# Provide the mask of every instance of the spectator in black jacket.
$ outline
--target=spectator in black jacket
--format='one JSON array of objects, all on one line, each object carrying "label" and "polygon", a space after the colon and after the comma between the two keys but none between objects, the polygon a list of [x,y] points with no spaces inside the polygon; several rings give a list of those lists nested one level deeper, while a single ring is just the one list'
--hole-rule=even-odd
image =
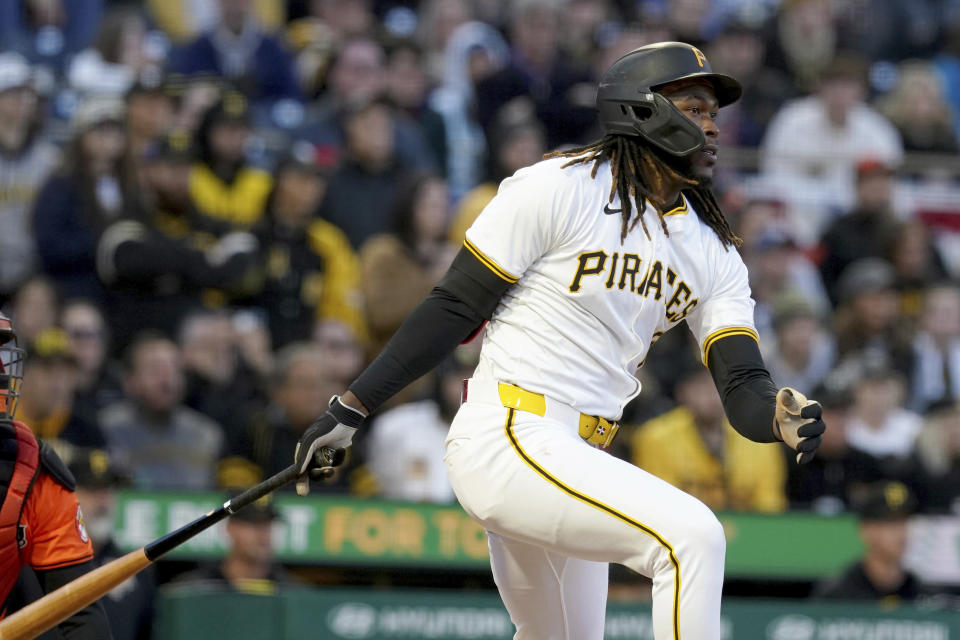
[{"label": "spectator in black jacket", "polygon": [[[106,451],[99,449],[77,449],[73,454],[68,465],[77,482],[76,494],[78,502],[83,511],[84,523],[94,548],[94,562],[100,567],[122,556],[123,552],[113,536],[114,532],[116,501],[115,492],[127,485],[127,480],[112,464]],[[151,565],[116,587],[99,600],[109,619],[114,640],[151,640],[157,577],[155,567]]]},{"label": "spectator in black jacket", "polygon": [[320,212],[321,216],[344,231],[355,249],[360,247],[370,236],[387,231],[392,221],[390,205],[394,198],[398,187],[409,168],[400,160],[392,131],[394,127],[395,117],[392,105],[384,99],[380,98],[351,107],[342,117],[346,134],[346,150],[342,163],[331,176]]},{"label": "spectator in black jacket", "polygon": [[856,165],[856,185],[857,203],[853,210],[836,219],[827,229],[821,239],[824,256],[821,266],[823,281],[834,304],[840,302],[839,282],[841,275],[849,265],[862,258],[884,256],[889,239],[893,237],[896,224],[891,207],[895,172],[889,167],[876,159],[864,159]]},{"label": "spectator in black jacket", "polygon": [[561,144],[580,141],[595,124],[595,90],[587,73],[570,65],[560,49],[561,10],[558,4],[549,0],[520,0],[510,4],[510,42],[513,54],[507,67],[481,81],[477,87],[478,119],[489,135],[498,121],[501,109],[519,109],[531,111],[546,128],[548,148],[553,148]]},{"label": "spectator in black jacket", "polygon": [[888,604],[899,601],[912,601],[929,591],[919,581],[916,576],[903,567],[903,558],[907,541],[907,520],[917,507],[916,500],[904,484],[896,482],[883,482],[864,486],[856,496],[855,507],[860,520],[859,531],[865,550],[862,558],[846,569],[839,577],[821,583],[814,590],[813,597],[822,599],[883,601]]}]

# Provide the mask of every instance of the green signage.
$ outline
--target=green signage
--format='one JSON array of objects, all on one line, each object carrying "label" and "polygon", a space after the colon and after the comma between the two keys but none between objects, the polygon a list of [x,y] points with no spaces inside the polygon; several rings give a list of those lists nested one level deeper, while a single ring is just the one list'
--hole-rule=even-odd
[{"label": "green signage", "polygon": [[[210,638],[300,640],[311,638],[341,640],[509,640],[515,630],[497,595],[492,593],[347,590],[295,590],[276,596],[259,596],[206,591],[187,586],[166,589],[160,603],[156,640],[206,640]],[[814,603],[803,601],[752,601],[729,599],[724,602],[722,616],[722,640],[947,640],[960,637],[960,615],[907,607],[887,609],[865,604]],[[608,606],[604,637],[608,640],[654,640],[649,602],[633,604],[612,603]]]},{"label": "green signage", "polygon": [[[280,561],[301,564],[336,564],[398,566],[410,565],[484,569],[489,565],[485,531],[455,505],[434,505],[359,499],[341,496],[326,496],[306,498],[283,494],[277,497],[276,505],[283,517],[275,526],[274,539]],[[834,573],[858,556],[860,545],[854,521],[849,517],[824,518],[803,514],[788,514],[773,516],[729,513],[720,516],[727,535],[727,575],[811,579]],[[125,549],[135,549],[213,509],[225,499],[219,494],[127,492],[118,495],[116,540]],[[182,558],[207,559],[223,555],[227,542],[222,523],[177,548],[171,555]],[[816,553],[784,553],[784,549],[817,549]]]}]

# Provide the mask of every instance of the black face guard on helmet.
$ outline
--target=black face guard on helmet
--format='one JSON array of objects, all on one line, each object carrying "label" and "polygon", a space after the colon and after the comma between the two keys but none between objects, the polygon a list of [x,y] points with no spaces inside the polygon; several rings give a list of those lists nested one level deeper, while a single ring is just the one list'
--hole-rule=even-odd
[{"label": "black face guard on helmet", "polygon": [[6,316],[0,313],[0,420],[9,422],[14,419],[23,377],[23,368],[25,357],[25,351],[18,346],[18,341],[11,322]]},{"label": "black face guard on helmet", "polygon": [[663,42],[639,48],[619,58],[604,74],[598,86],[597,101],[600,122],[605,134],[637,135],[669,154],[680,157],[686,156],[703,147],[706,139],[700,127],[686,116],[668,99],[656,91],[664,85],[681,80],[701,78],[712,84],[720,107],[724,107],[738,100],[742,93],[741,85],[733,77],[713,72],[704,54],[697,48],[682,42]]}]

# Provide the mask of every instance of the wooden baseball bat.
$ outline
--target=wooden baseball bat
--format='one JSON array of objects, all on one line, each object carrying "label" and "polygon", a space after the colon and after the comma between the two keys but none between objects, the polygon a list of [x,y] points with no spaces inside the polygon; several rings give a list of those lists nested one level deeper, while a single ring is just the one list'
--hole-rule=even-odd
[{"label": "wooden baseball bat", "polygon": [[[125,580],[134,575],[171,550],[244,507],[296,479],[298,475],[296,465],[291,465],[282,471],[231,499],[215,510],[152,542],[82,576],[28,605],[0,622],[0,640],[30,640],[58,624],[76,612],[99,599]],[[336,454],[331,450],[324,450],[325,460],[334,460]]]}]

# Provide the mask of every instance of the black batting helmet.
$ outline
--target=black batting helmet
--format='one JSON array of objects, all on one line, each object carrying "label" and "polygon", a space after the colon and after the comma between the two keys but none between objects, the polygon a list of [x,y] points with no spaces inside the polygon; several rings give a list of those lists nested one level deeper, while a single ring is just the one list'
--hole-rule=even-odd
[{"label": "black batting helmet", "polygon": [[25,352],[18,344],[17,337],[10,320],[0,311],[0,421],[12,421],[15,415],[17,402],[20,394],[20,387],[22,383]]},{"label": "black batting helmet", "polygon": [[656,91],[663,86],[679,80],[701,78],[712,84],[720,107],[733,103],[741,97],[742,89],[738,81],[729,76],[713,72],[704,54],[697,48],[683,42],[661,42],[636,49],[618,59],[604,74],[599,83],[597,101],[600,122],[605,134],[638,135],[668,153],[677,156],[685,156],[701,148],[706,143],[701,129],[674,106],[672,102]]}]

